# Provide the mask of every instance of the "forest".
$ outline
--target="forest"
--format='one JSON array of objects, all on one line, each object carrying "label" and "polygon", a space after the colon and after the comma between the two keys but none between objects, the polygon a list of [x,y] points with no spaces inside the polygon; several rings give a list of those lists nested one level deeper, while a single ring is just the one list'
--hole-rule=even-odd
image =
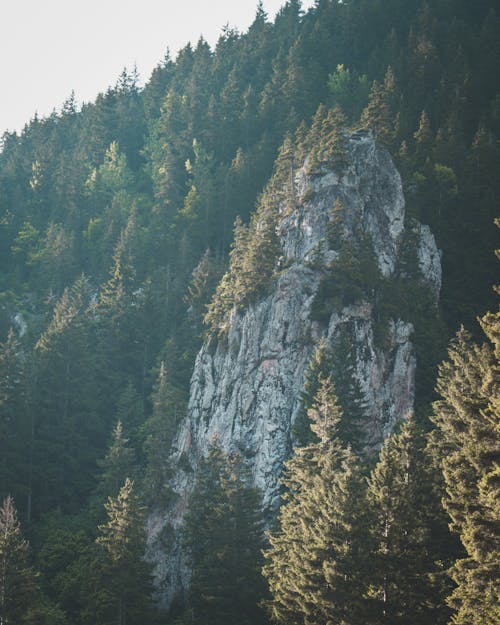
[{"label": "forest", "polygon": [[[499,486],[499,393],[500,321],[497,305],[500,90],[500,16],[493,0],[318,0],[306,13],[298,0],[287,0],[272,22],[260,3],[247,33],[225,27],[213,49],[201,38],[171,58],[168,52],[142,88],[136,74],[124,68],[115,85],[80,107],[72,94],[57,113],[28,121],[22,131],[3,134],[0,149],[0,625],[419,625],[497,625],[500,619]],[[402,176],[407,215],[430,227],[441,254],[443,281],[437,310],[430,316],[425,299],[394,297],[393,309],[411,311],[417,361],[415,415],[389,436],[378,453],[365,453],[353,426],[363,400],[345,401],[331,372],[331,355],[320,345],[311,362],[301,396],[304,418],[283,474],[283,500],[272,524],[262,516],[261,493],[249,484],[246,464],[214,442],[199,471],[187,514],[184,542],[191,558],[190,588],[168,608],[159,601],[151,564],[145,556],[147,514],[172,499],[168,451],[187,410],[190,379],[197,352],[204,341],[223,341],[229,314],[266,295],[277,264],[275,197],[285,193],[289,160],[342,166],[345,132],[368,128],[378,144],[389,152]],[[368,252],[344,257],[343,280],[326,286],[325,296],[363,300],[371,266]],[[321,321],[324,301],[317,301],[316,314]]]}]

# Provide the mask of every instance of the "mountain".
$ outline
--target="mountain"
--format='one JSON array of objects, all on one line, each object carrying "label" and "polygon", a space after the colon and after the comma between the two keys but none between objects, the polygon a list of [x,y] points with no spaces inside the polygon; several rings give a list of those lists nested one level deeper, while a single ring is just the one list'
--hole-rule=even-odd
[{"label": "mountain", "polygon": [[[253,484],[263,492],[263,506],[270,519],[279,504],[283,466],[298,438],[294,429],[300,416],[302,392],[309,363],[320,341],[345,368],[351,354],[350,383],[341,387],[346,371],[327,371],[339,376],[340,401],[348,402],[348,390],[357,386],[363,445],[367,449],[377,449],[398,421],[408,418],[414,411],[416,357],[412,337],[415,324],[424,321],[410,314],[399,316],[394,294],[406,301],[418,290],[428,304],[430,316],[436,315],[441,279],[440,255],[430,229],[406,216],[401,179],[387,151],[378,147],[368,131],[358,131],[346,137],[345,165],[334,167],[326,161],[313,167],[310,153],[302,163],[288,164],[293,177],[281,194],[274,194],[279,248],[267,294],[241,309],[233,308],[219,328],[206,341],[196,358],[191,384],[187,416],[173,442],[171,460],[174,469],[170,483],[176,495],[168,510],[157,509],[149,520],[149,555],[156,565],[157,587],[167,590],[161,599],[168,604],[187,583],[188,576],[182,545],[184,514],[203,459],[216,439],[227,454],[239,453],[247,463]],[[168,550],[161,547],[161,537],[167,533],[177,538]],[[262,216],[255,224],[255,231],[269,227]],[[333,285],[335,297],[324,295],[324,284]],[[353,419],[352,406],[345,419]],[[338,353],[347,343],[348,353]],[[340,215],[333,209],[342,205]]]},{"label": "mountain", "polygon": [[[494,594],[482,592],[483,575],[491,582],[495,551],[477,543],[486,519],[495,518],[493,430],[496,426],[495,318],[498,229],[500,100],[497,80],[500,52],[498,7],[490,0],[319,0],[306,12],[299,0],[288,0],[271,22],[259,2],[253,23],[245,34],[225,27],[213,49],[203,39],[162,60],[142,89],[135,73],[124,70],[115,84],[81,107],[72,96],[51,116],[29,120],[21,132],[3,134],[0,151],[0,482],[1,519],[12,542],[0,545],[15,574],[23,561],[32,602],[13,596],[4,620],[71,625],[112,622],[118,612],[132,625],[178,620],[203,622],[206,608],[218,625],[266,621],[254,611],[266,593],[262,575],[263,527],[294,526],[297,514],[285,506],[303,481],[312,498],[296,505],[311,517],[323,514],[320,489],[345,488],[359,477],[356,498],[346,491],[345,508],[328,512],[359,529],[360,542],[341,537],[363,554],[355,575],[360,587],[359,625],[384,621],[384,596],[400,597],[393,613],[412,622],[473,622],[475,601]],[[166,606],[193,572],[194,585],[162,615],[149,596],[153,563],[159,595]],[[314,430],[331,432],[336,461],[319,471],[323,449]],[[121,526],[133,536],[127,568],[115,564]],[[320,569],[347,583],[349,570],[336,577],[336,560],[324,560],[298,577],[316,580]],[[394,521],[393,553],[380,533],[384,514]],[[149,563],[142,559],[147,518]],[[294,613],[283,617],[288,624],[304,617]],[[389,568],[395,585],[384,588]],[[235,559],[244,563],[242,576],[234,567]],[[253,591],[243,598],[237,588]]]}]

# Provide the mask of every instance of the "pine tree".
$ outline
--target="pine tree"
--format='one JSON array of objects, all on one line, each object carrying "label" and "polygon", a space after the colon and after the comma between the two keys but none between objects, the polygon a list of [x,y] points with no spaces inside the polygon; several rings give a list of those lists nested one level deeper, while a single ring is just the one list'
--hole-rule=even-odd
[{"label": "pine tree", "polygon": [[268,604],[273,619],[280,623],[303,625],[326,625],[336,623],[350,625],[366,623],[364,594],[366,590],[366,534],[363,481],[356,458],[350,450],[342,447],[335,433],[342,414],[330,378],[322,380],[310,411],[311,428],[320,441],[297,449],[293,458],[287,462],[284,481],[286,491],[279,515],[279,529],[269,535],[270,548],[266,550],[263,573],[269,584],[272,597]]},{"label": "pine tree", "polygon": [[151,577],[151,566],[143,559],[145,546],[144,509],[134,491],[134,483],[127,477],[116,498],[109,498],[105,506],[107,513],[107,522],[98,527],[99,533],[96,543],[101,549],[94,574],[96,590],[94,605],[96,621],[103,625],[142,625],[147,622],[151,612],[150,603],[150,596],[152,592]]},{"label": "pine tree", "polygon": [[96,494],[99,498],[100,506],[109,497],[116,498],[126,478],[133,479],[136,471],[136,462],[134,450],[128,447],[128,442],[123,433],[123,427],[121,421],[118,421],[113,431],[112,441],[104,458],[98,461],[98,465],[101,471],[98,486],[96,490]]},{"label": "pine tree", "polygon": [[215,440],[211,446],[207,456],[201,463],[195,488],[191,497],[189,511],[186,521],[186,544],[189,550],[192,572],[189,594],[189,605],[196,624],[223,625],[256,625],[266,622],[257,604],[265,591],[260,574],[261,557],[260,553],[263,543],[263,532],[260,495],[256,489],[247,485],[245,471],[240,458],[236,456],[228,457]]},{"label": "pine tree", "polygon": [[370,509],[370,529],[374,552],[370,557],[373,569],[370,578],[370,594],[373,600],[372,611],[374,623],[407,624],[445,623],[449,615],[443,608],[442,586],[439,582],[440,566],[435,563],[441,554],[435,552],[432,535],[433,519],[438,502],[433,496],[431,477],[428,467],[431,463],[425,453],[425,439],[411,418],[404,423],[399,433],[393,434],[387,438],[380,453],[380,457],[370,476],[368,490],[368,498]]},{"label": "pine tree", "polygon": [[219,220],[218,212],[222,203],[218,195],[216,171],[216,163],[214,155],[207,151],[200,142],[193,140],[193,147],[194,159],[187,161],[186,165],[190,178],[191,187],[184,200],[184,206],[179,214],[187,229],[190,240],[196,249],[212,245],[215,249],[220,247],[218,224]]},{"label": "pine tree", "polygon": [[291,211],[295,209],[296,205],[295,180],[294,182],[296,165],[295,158],[295,148],[291,134],[287,133],[279,150],[277,158],[275,162],[274,173],[269,185],[267,192],[271,192],[275,203],[278,204],[283,200],[286,204],[286,211]]},{"label": "pine tree", "polygon": [[258,298],[265,294],[274,276],[276,263],[280,250],[280,244],[277,232],[277,224],[279,215],[273,190],[273,178],[260,198],[258,207],[247,227],[240,218],[236,218],[234,230],[234,241],[231,248],[229,270],[223,276],[207,309],[204,322],[213,331],[218,330],[221,335],[226,327],[228,313],[235,307],[242,310]]},{"label": "pine tree", "polygon": [[300,444],[304,444],[312,442],[316,439],[310,427],[310,420],[308,416],[308,411],[314,403],[316,395],[321,385],[322,380],[326,379],[331,375],[333,364],[332,352],[325,339],[321,338],[311,357],[308,367],[305,373],[305,379],[303,389],[300,394],[301,408],[294,424],[294,434],[297,438]]},{"label": "pine tree", "polygon": [[500,349],[500,314],[489,313],[481,319],[483,330],[491,343],[480,345],[472,342],[469,334],[462,328],[452,342],[448,351],[449,359],[440,366],[437,388],[442,398],[434,404],[433,420],[437,427],[433,434],[433,443],[437,451],[446,489],[443,504],[450,517],[450,528],[459,535],[467,555],[455,563],[450,572],[457,587],[449,598],[449,604],[455,612],[451,621],[457,625],[492,625],[499,622],[500,614],[499,564],[500,560],[498,522],[498,467],[500,463],[498,443],[500,431],[499,392],[498,378]]},{"label": "pine tree", "polygon": [[68,507],[80,505],[82,496],[88,495],[93,485],[93,462],[102,453],[103,437],[103,423],[99,420],[96,402],[96,365],[93,338],[94,321],[90,312],[90,286],[87,279],[82,275],[71,288],[66,289],[55,305],[51,321],[35,345],[35,387],[30,401],[34,419],[34,460],[38,470],[34,475],[34,505],[36,514],[46,511],[50,505]]},{"label": "pine tree", "polygon": [[345,134],[346,120],[345,115],[337,106],[328,111],[328,113],[322,124],[317,156],[318,160],[331,166],[338,170],[342,168],[346,163],[347,155],[347,139]]},{"label": "pine tree", "polygon": [[34,606],[38,589],[35,572],[29,563],[28,542],[22,538],[21,531],[13,499],[9,496],[4,500],[0,510],[0,625],[24,625],[28,623],[28,616],[30,611]]},{"label": "pine tree", "polygon": [[324,104],[320,104],[313,117],[310,128],[300,145],[301,151],[308,157],[307,164],[307,170],[309,174],[317,173],[321,161],[321,157],[318,153],[321,140],[322,132],[328,114],[326,106]]},{"label": "pine tree", "polygon": [[25,404],[25,375],[21,359],[20,344],[11,328],[5,341],[0,344],[0,485],[0,498],[6,497],[8,492],[15,493],[19,501],[21,496],[26,495],[28,477],[26,463],[26,445],[30,438],[28,417]]},{"label": "pine tree", "polygon": [[202,330],[202,322],[206,309],[217,283],[217,279],[220,275],[217,261],[213,257],[208,247],[193,271],[184,301],[188,307],[188,314],[192,322],[194,333],[201,338]]},{"label": "pine tree", "polygon": [[227,314],[234,306],[238,304],[243,294],[241,287],[237,288],[238,282],[245,280],[243,265],[244,259],[248,249],[249,243],[249,229],[239,217],[235,220],[234,229],[234,239],[231,246],[230,257],[230,265],[229,269],[223,276],[216,289],[212,300],[207,306],[207,310],[204,320],[205,325],[212,331],[220,332],[225,325]]},{"label": "pine tree", "polygon": [[413,136],[415,143],[415,153],[414,162],[417,167],[421,167],[424,165],[426,158],[429,158],[430,150],[432,143],[432,135],[430,123],[428,116],[425,110],[423,110],[420,117],[418,129],[416,131]]},{"label": "pine tree", "polygon": [[[127,438],[129,439],[131,448],[139,461],[142,457],[143,438],[144,412],[144,404],[143,400],[137,391],[133,383],[129,382],[119,397],[116,407],[116,418],[122,425],[127,434]],[[122,481],[125,477],[127,476],[123,476]]]},{"label": "pine tree", "polygon": [[381,145],[389,148],[393,147],[396,136],[397,128],[393,104],[395,97],[395,85],[394,76],[390,67],[387,70],[383,84],[376,80],[373,81],[367,106],[363,111],[360,121],[362,125],[372,130],[375,139]]},{"label": "pine tree", "polygon": [[185,412],[186,404],[185,393],[174,381],[166,364],[162,361],[152,397],[153,409],[151,417],[144,424],[145,441],[144,448],[147,463],[145,471],[144,488],[149,500],[156,503],[167,501],[172,494],[168,484],[171,473],[171,468],[168,458],[177,427]]},{"label": "pine tree", "polygon": [[365,423],[368,406],[360,385],[356,368],[357,363],[355,349],[355,341],[351,331],[347,328],[342,327],[332,346],[332,375],[343,415],[338,428],[338,436],[345,446],[350,445],[357,454],[361,453],[366,443]]}]

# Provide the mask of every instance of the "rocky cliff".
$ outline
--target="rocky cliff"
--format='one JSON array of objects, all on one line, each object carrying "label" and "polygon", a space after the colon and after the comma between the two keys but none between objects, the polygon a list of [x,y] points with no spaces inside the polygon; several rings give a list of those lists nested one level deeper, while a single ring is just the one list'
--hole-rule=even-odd
[{"label": "rocky cliff", "polygon": [[[398,280],[403,284],[417,283],[437,298],[440,287],[440,259],[433,237],[428,228],[405,218],[405,205],[400,177],[388,153],[377,147],[369,134],[363,131],[349,135],[346,165],[340,173],[324,168],[311,173],[307,162],[294,172],[293,206],[276,206],[281,215],[278,230],[282,253],[270,294],[241,311],[233,311],[225,340],[208,340],[198,354],[192,378],[188,414],[177,435],[171,457],[175,470],[173,485],[176,496],[170,510],[156,510],[149,518],[149,556],[155,563],[158,592],[166,605],[185,584],[187,577],[181,542],[182,525],[200,458],[205,454],[212,438],[216,436],[226,450],[240,452],[250,466],[255,484],[263,490],[265,510],[273,510],[279,501],[279,480],[283,465],[293,446],[293,426],[300,409],[300,394],[311,355],[321,337],[333,347],[341,333],[349,337],[354,355],[354,376],[364,399],[367,446],[378,446],[397,421],[408,416],[413,410],[416,360],[412,343],[413,323],[399,315],[379,312],[395,309],[384,305],[384,293],[393,292],[386,286]],[[342,206],[342,217],[337,226],[337,239],[344,247],[352,240],[354,256],[361,250],[354,242],[372,246],[371,254],[376,264],[377,284],[366,286],[363,297],[349,299],[334,297],[326,304],[318,300],[326,279],[335,282],[334,266],[341,252],[331,240],[332,207],[337,199]],[[321,315],[313,313],[320,306]]]}]

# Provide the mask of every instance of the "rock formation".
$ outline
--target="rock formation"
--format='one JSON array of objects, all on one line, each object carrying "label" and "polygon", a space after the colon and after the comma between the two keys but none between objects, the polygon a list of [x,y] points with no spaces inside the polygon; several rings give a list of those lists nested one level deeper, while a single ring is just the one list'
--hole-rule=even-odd
[{"label": "rock formation", "polygon": [[355,357],[355,377],[364,397],[366,408],[365,427],[369,446],[378,446],[397,421],[413,412],[416,361],[412,341],[413,327],[409,320],[392,316],[384,320],[384,341],[377,340],[376,307],[380,305],[377,288],[358,301],[334,304],[327,314],[315,319],[312,310],[320,286],[340,253],[328,240],[329,224],[335,199],[342,203],[341,237],[344,242],[362,237],[371,242],[381,280],[387,283],[404,273],[402,257],[414,257],[414,278],[437,298],[441,279],[439,254],[433,237],[428,228],[405,218],[405,205],[400,177],[388,153],[376,146],[369,133],[360,130],[348,137],[347,164],[341,173],[324,168],[311,175],[307,162],[294,173],[294,207],[276,207],[282,214],[278,229],[282,252],[276,277],[270,293],[243,311],[233,311],[225,340],[209,339],[198,353],[192,377],[188,412],[174,443],[171,459],[175,468],[172,486],[177,496],[169,510],[156,510],[149,518],[149,557],[155,562],[158,593],[166,605],[189,579],[182,548],[182,525],[199,462],[214,435],[226,450],[239,452],[250,466],[255,484],[262,489],[266,511],[274,511],[279,501],[279,477],[293,444],[293,424],[300,410],[300,394],[311,355],[322,336],[331,346],[342,332],[348,332]]}]

